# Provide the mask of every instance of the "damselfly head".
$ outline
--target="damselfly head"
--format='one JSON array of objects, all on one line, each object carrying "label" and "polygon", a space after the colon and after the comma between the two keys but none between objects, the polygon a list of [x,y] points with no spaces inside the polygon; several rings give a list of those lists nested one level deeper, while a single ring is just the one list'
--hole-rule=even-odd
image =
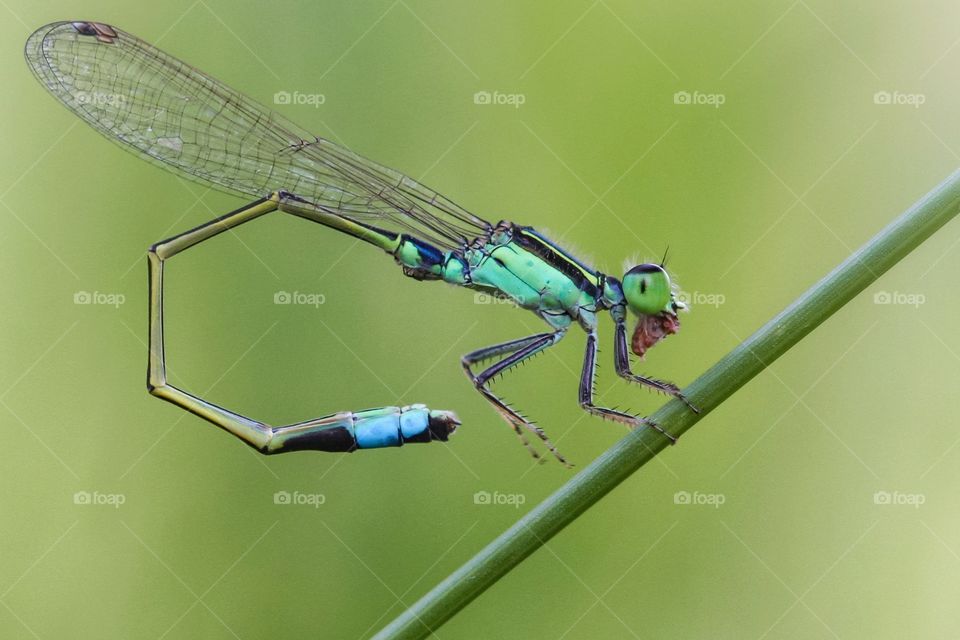
[{"label": "damselfly head", "polygon": [[665,310],[675,311],[671,306],[673,299],[670,277],[662,266],[650,263],[635,266],[627,271],[621,281],[623,291],[627,304],[631,311],[639,315],[653,315]]},{"label": "damselfly head", "polygon": [[454,433],[461,422],[455,413],[451,411],[441,410],[430,410],[429,417],[428,429],[435,438],[442,441],[446,441],[450,435]]},{"label": "damselfly head", "polygon": [[623,277],[621,284],[628,308],[639,317],[632,337],[631,348],[634,354],[642,358],[649,349],[665,337],[678,332],[680,327],[677,311],[685,308],[684,303],[676,301],[669,276],[662,265],[647,263],[630,268]]}]

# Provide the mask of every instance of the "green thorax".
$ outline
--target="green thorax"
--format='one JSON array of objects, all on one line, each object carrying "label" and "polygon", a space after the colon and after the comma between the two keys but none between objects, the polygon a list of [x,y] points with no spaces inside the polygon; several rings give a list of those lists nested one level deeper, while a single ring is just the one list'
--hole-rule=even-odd
[{"label": "green thorax", "polygon": [[511,299],[519,306],[545,315],[564,315],[576,320],[583,311],[594,312],[603,304],[597,300],[603,296],[603,275],[588,267],[533,229],[501,221],[487,237],[478,239],[462,253],[469,281],[464,283],[472,288]]},{"label": "green thorax", "polygon": [[502,220],[486,234],[475,239],[462,249],[442,253],[418,240],[405,235],[395,238],[388,248],[407,275],[419,279],[441,279],[449,283],[464,286],[497,298],[508,298],[518,306],[533,311],[558,327],[567,326],[573,319],[592,326],[594,314],[600,309],[623,308],[624,300],[620,282],[589,267],[534,229]]}]

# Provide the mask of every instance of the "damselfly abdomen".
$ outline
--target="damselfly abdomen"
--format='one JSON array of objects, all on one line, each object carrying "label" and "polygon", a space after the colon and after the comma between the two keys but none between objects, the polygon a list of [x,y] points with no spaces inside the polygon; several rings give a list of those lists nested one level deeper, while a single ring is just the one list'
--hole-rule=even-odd
[{"label": "damselfly abdomen", "polygon": [[[634,426],[645,424],[674,439],[646,418],[594,404],[593,390],[597,347],[597,313],[608,310],[614,321],[615,368],[619,376],[673,396],[690,405],[674,384],[631,373],[625,323],[629,311],[638,317],[629,348],[640,357],[659,340],[679,329],[677,312],[685,306],[677,301],[663,263],[633,266],[620,280],[592,269],[531,228],[504,221],[493,225],[408,177],[307,132],[200,71],[113,26],[93,22],[58,22],[40,28],[26,41],[25,58],[38,79],[54,96],[105,136],[148,161],[209,186],[256,199],[249,204],[201,226],[153,245],[149,250],[150,290],[148,385],[150,392],[220,426],[265,454],[299,450],[349,451],[447,439],[460,423],[453,412],[426,409],[422,404],[343,413],[276,428],[227,410],[171,385],[165,376],[163,278],[165,261],[200,242],[265,214],[280,211],[328,226],[370,243],[393,256],[406,275],[421,280],[437,280],[506,297],[545,320],[550,331],[472,351],[461,358],[469,379],[510,425],[536,458],[525,434],[534,434],[559,459],[565,462],[544,432],[490,390],[491,379],[557,343],[575,322],[586,332],[586,349],[579,388],[579,404],[590,413]],[[491,366],[476,372],[477,364],[496,359]]]}]

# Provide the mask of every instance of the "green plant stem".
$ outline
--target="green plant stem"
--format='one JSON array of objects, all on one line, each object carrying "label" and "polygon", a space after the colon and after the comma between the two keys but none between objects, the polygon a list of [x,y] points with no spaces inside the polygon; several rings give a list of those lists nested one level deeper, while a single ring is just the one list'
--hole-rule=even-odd
[{"label": "green plant stem", "polygon": [[[670,400],[651,418],[672,434],[681,435],[863,290],[957,214],[960,207],[960,171],[956,171],[801,296],[713,366],[684,391],[701,412],[697,416],[678,401]],[[667,440],[651,429],[638,429],[627,435],[416,602],[375,636],[375,640],[425,638],[666,447]]]}]

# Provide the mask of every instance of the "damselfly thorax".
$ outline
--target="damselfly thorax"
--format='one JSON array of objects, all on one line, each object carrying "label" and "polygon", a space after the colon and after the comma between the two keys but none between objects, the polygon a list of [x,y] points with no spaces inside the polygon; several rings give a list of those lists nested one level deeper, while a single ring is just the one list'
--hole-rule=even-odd
[{"label": "damselfly thorax", "polygon": [[[596,327],[596,312],[623,302],[604,295],[607,276],[586,266],[534,229],[503,220],[487,232],[471,240],[464,248],[445,252],[435,264],[433,250],[423,250],[423,243],[405,237],[403,247],[408,243],[418,250],[398,251],[395,256],[407,275],[419,279],[439,279],[452,284],[464,286],[492,297],[512,302],[517,307],[531,311],[558,329],[568,327],[574,321],[580,322],[588,332]],[[610,281],[613,291],[618,290],[618,282]]]}]

